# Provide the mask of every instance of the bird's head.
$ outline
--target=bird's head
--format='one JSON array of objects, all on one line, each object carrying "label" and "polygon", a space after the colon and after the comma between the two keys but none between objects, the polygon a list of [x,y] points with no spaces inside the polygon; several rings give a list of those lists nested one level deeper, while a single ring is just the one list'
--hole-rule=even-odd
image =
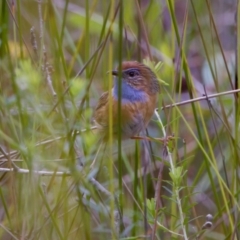
[{"label": "bird's head", "polygon": [[[155,94],[160,91],[159,90],[160,86],[156,76],[152,70],[150,68],[143,64],[136,61],[125,61],[122,63],[121,70],[121,77],[122,85],[128,86],[139,91],[143,91],[150,95]],[[112,70],[112,75],[116,76],[116,80],[119,75],[119,70]],[[115,82],[115,85],[119,83]]]}]

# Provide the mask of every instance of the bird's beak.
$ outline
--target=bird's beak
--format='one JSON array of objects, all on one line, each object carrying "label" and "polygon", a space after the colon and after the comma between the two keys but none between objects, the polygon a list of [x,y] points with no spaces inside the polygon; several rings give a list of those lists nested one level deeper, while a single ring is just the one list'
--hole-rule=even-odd
[{"label": "bird's beak", "polygon": [[112,70],[112,73],[111,71],[112,75],[117,76],[118,76],[118,71],[116,70]]}]

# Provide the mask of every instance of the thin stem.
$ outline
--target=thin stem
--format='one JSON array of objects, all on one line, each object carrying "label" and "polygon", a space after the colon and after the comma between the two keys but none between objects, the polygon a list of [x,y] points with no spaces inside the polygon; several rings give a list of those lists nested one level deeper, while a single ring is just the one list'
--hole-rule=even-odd
[{"label": "thin stem", "polygon": [[240,92],[240,89],[235,89],[237,90],[232,90],[219,93],[209,95],[196,98],[191,99],[184,101],[183,101],[176,103],[167,105],[161,108],[164,109],[169,108],[182,105],[188,104],[190,103],[199,101],[204,100],[208,100],[208,99],[217,97],[225,95],[232,94],[239,92]]},{"label": "thin stem", "polygon": [[0,172],[13,172],[25,174],[33,173],[36,174],[43,176],[71,176],[71,173],[68,171],[64,172],[60,171],[57,172],[55,171],[33,170],[26,169],[20,168],[0,168]]},{"label": "thin stem", "polygon": [[[178,208],[179,212],[180,222],[183,233],[183,236],[185,240],[189,239],[188,238],[184,222],[185,217],[183,212],[181,203],[180,194],[179,195],[180,190],[178,186],[176,186],[175,188],[174,186],[174,191]],[[167,155],[169,160],[171,172],[174,174],[176,170],[176,169],[174,165],[171,153],[167,145],[166,148],[168,155]],[[160,124],[161,129],[163,133],[164,137],[168,137],[167,136],[164,126],[158,113],[156,109],[155,111],[155,115],[157,116],[158,121]],[[158,209],[156,209],[156,212],[158,212]],[[158,197],[160,197],[159,194]],[[157,200],[156,201],[157,203]]]}]

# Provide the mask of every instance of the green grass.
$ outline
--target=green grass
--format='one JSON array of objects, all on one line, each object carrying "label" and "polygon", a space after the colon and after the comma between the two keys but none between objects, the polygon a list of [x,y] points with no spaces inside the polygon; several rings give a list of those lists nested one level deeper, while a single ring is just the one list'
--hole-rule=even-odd
[{"label": "green grass", "polygon": [[[0,147],[0,184],[0,239],[192,239],[240,239],[239,224],[239,164],[240,146],[239,142],[240,102],[239,94],[234,93],[176,106],[168,105],[187,100],[235,89],[235,70],[238,76],[240,67],[236,67],[235,58],[239,60],[239,27],[230,16],[240,16],[240,7],[227,1],[156,1],[102,1],[98,0],[72,1],[16,1],[14,6],[11,1],[4,0],[0,4]],[[136,60],[149,63],[152,67],[163,62],[157,76],[169,85],[162,84],[156,113],[148,127],[148,136],[158,138],[174,134],[174,139],[165,147],[157,141],[145,142],[131,140],[124,141],[109,139],[109,146],[100,145],[100,136],[91,130],[93,112],[101,93],[112,88],[112,76],[106,73],[117,66],[123,60]],[[94,168],[89,167],[95,159]]]}]

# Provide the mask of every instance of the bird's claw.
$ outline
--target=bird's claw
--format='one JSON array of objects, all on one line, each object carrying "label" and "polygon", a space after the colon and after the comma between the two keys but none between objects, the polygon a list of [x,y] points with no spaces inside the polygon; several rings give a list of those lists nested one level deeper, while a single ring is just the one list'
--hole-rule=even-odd
[{"label": "bird's claw", "polygon": [[168,146],[168,143],[173,140],[175,139],[174,134],[167,136],[164,138],[162,138],[162,143],[165,145],[163,146]]},{"label": "bird's claw", "polygon": [[156,141],[159,141],[165,145],[163,146],[167,146],[169,142],[170,141],[174,140],[174,134],[172,134],[172,135],[164,137],[165,138],[152,138],[145,136],[132,136],[131,139],[140,140]]}]

